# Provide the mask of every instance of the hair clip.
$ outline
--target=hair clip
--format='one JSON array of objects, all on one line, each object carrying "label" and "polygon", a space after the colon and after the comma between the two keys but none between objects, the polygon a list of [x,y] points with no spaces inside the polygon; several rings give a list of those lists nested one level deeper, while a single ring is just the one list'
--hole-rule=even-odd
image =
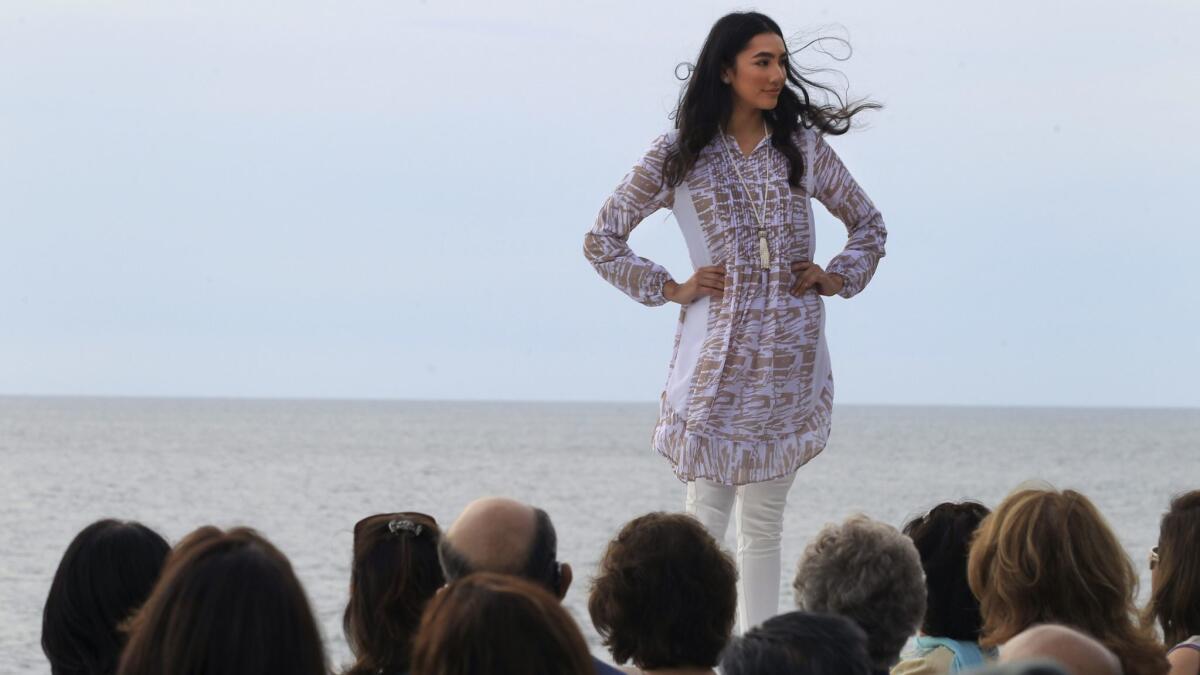
[{"label": "hair clip", "polygon": [[410,533],[414,536],[420,536],[424,530],[424,526],[413,522],[409,520],[395,519],[388,522],[388,531],[393,534],[398,534],[402,532],[406,532]]}]

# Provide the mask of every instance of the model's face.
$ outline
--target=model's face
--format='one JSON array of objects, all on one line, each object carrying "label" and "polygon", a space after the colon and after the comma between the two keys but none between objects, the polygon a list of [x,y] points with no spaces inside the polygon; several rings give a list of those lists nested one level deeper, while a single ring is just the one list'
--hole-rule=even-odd
[{"label": "model's face", "polygon": [[730,85],[735,104],[761,110],[770,110],[776,107],[781,92],[786,83],[788,58],[783,39],[774,33],[763,33],[755,36],[737,56],[734,67],[724,71],[721,76]]}]

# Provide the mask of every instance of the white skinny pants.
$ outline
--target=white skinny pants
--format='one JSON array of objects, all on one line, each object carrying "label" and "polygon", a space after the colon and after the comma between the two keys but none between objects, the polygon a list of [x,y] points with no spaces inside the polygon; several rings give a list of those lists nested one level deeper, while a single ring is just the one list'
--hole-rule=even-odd
[{"label": "white skinny pants", "polygon": [[740,634],[777,614],[780,592],[782,521],[787,494],[796,476],[794,472],[787,476],[769,481],[738,486],[727,486],[701,479],[687,483],[686,511],[696,517],[723,547],[732,510],[736,507],[737,541],[736,558],[739,575],[737,586],[738,596],[737,630]]}]

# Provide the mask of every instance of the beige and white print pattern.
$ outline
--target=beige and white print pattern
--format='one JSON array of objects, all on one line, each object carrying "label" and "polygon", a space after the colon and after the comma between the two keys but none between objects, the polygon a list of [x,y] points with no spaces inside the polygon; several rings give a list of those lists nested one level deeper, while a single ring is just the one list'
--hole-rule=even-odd
[{"label": "beige and white print pattern", "polygon": [[[677,136],[674,132],[660,136],[605,203],[585,241],[584,254],[602,277],[636,300],[652,307],[666,302],[661,289],[671,277],[663,267],[635,255],[626,241],[636,225],[660,208],[671,208],[680,226],[694,267],[719,264],[726,269],[726,288],[720,300],[701,299],[681,309],[671,365],[651,445],[672,463],[677,476],[685,481],[703,478],[730,486],[765,481],[791,474],[823,450],[832,424],[833,382],[825,340],[823,299],[814,289],[797,298],[788,293],[792,280],[790,262],[812,260],[815,243],[810,197],[816,197],[849,230],[847,245],[825,268],[844,277],[843,297],[851,297],[867,286],[882,255],[887,234],[880,214],[818,131],[801,129],[793,136],[807,163],[801,188],[788,184],[789,161],[764,138],[748,156],[742,156],[732,136],[726,136],[732,155],[717,136],[701,153],[685,181],[673,188],[661,184],[662,165]],[[769,270],[760,269],[755,207],[766,179],[766,223],[771,259]],[[749,196],[739,181],[734,161],[752,192]]]}]

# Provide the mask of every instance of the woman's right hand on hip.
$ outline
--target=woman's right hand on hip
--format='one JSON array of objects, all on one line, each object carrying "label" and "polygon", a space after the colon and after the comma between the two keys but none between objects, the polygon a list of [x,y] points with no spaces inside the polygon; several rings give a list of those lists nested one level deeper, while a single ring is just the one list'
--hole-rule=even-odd
[{"label": "woman's right hand on hip", "polygon": [[699,267],[692,277],[682,284],[671,281],[666,282],[663,289],[663,294],[666,299],[683,305],[687,305],[702,297],[707,297],[718,299],[722,296],[725,277],[725,268],[720,265]]}]

